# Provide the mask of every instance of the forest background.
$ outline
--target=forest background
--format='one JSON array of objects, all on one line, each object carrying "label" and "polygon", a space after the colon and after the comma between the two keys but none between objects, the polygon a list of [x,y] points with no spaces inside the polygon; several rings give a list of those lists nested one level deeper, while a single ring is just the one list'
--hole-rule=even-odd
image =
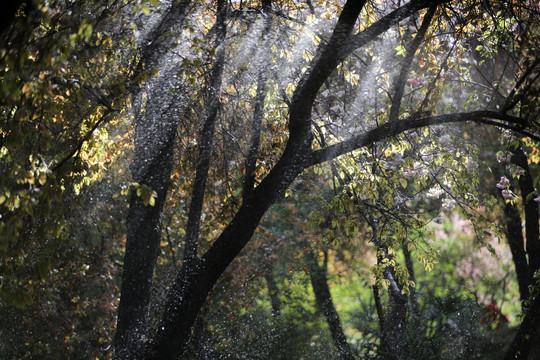
[{"label": "forest background", "polygon": [[539,215],[540,4],[535,1],[451,1],[197,0],[25,0],[5,4],[0,41],[0,351],[3,358],[80,359],[533,359],[538,352],[540,305],[537,283],[540,260]]}]

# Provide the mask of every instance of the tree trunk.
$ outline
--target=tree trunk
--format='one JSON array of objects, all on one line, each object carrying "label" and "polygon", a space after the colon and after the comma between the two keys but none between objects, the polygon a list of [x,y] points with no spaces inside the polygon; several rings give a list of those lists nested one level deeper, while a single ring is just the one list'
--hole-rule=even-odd
[{"label": "tree trunk", "polygon": [[132,189],[130,197],[130,207],[127,219],[127,233],[119,309],[115,343],[115,359],[134,359],[138,353],[147,333],[150,297],[150,293],[155,264],[160,250],[161,228],[162,215],[172,167],[174,144],[176,133],[176,124],[175,117],[170,113],[168,118],[161,117],[156,106],[150,106],[145,113],[137,119],[134,159],[132,165],[133,181],[141,185],[149,186],[157,195],[154,206],[145,205],[142,198],[137,195],[137,189]]},{"label": "tree trunk", "polygon": [[161,321],[154,337],[147,347],[147,354],[146,359],[175,359],[183,352],[189,337],[198,312],[210,291],[225,270],[251,238],[261,219],[264,214],[272,204],[283,196],[286,189],[305,167],[308,160],[305,155],[306,150],[290,145],[276,165],[259,186],[255,188],[252,198],[242,205],[231,222],[201,259],[190,267],[182,267],[168,296],[167,304]]},{"label": "tree trunk", "polygon": [[268,293],[271,301],[271,311],[272,317],[277,318],[280,314],[281,309],[281,305],[279,297],[279,290],[277,286],[271,265],[265,270],[265,274],[264,274],[268,289]]},{"label": "tree trunk", "polygon": [[[260,136],[262,129],[262,123],[264,116],[264,104],[267,93],[267,88],[268,74],[269,70],[265,63],[260,63],[257,78],[257,87],[250,136],[250,144],[246,160],[245,171],[243,182],[243,196],[245,200],[251,196],[255,183],[255,173],[260,144]],[[265,22],[265,26],[262,33],[262,43],[261,50],[264,57],[269,51],[271,37],[268,35],[271,29],[272,22],[271,9],[271,0],[263,0],[263,11],[266,17]]]},{"label": "tree trunk", "polygon": [[[119,309],[115,339],[115,359],[135,359],[139,356],[141,348],[146,340],[149,314],[150,293],[156,260],[160,250],[161,228],[162,215],[171,172],[174,153],[174,145],[179,115],[180,92],[165,97],[162,90],[172,88],[176,85],[170,80],[175,78],[164,72],[163,77],[150,79],[144,86],[148,93],[147,107],[135,114],[135,133],[133,162],[131,166],[133,181],[141,185],[149,186],[157,195],[154,206],[146,205],[133,188],[130,194],[130,207],[126,223],[127,230]],[[147,71],[159,66],[163,54],[171,48],[174,36],[163,36],[163,32],[180,30],[191,6],[191,0],[175,0],[157,26],[149,33],[141,55],[141,60],[135,73],[139,75],[146,69]],[[139,89],[132,86],[131,91],[135,94],[139,94]]]},{"label": "tree trunk", "polygon": [[385,332],[384,336],[381,335],[381,354],[384,359],[388,359],[397,360],[402,359],[404,340],[405,323],[407,306],[407,296],[401,293],[401,289],[394,278],[393,268],[387,267],[385,271],[385,277],[390,280],[389,291],[389,302],[386,315],[384,317],[384,328],[380,330]]},{"label": "tree trunk", "polygon": [[511,161],[526,171],[525,174],[519,177],[519,184],[522,200],[524,205],[525,219],[526,247],[529,265],[529,275],[531,279],[534,278],[536,271],[540,269],[540,240],[539,209],[538,204],[534,201],[532,196],[535,192],[534,184],[531,172],[528,163],[527,157],[521,147],[519,147],[513,151]]},{"label": "tree trunk", "polygon": [[531,283],[531,279],[526,255],[522,229],[521,218],[517,209],[514,205],[509,204],[505,204],[504,208],[505,220],[506,224],[505,229],[506,236],[508,241],[516,271],[520,294],[521,303],[529,299],[529,286]]},{"label": "tree trunk", "polygon": [[[402,245],[406,267],[409,274],[409,278],[416,284],[415,274],[411,254],[408,248],[406,243]],[[420,312],[418,304],[418,299],[415,287],[410,287],[410,301],[413,315],[414,315],[416,321],[420,316]]]},{"label": "tree trunk", "polygon": [[312,287],[315,295],[316,303],[318,310],[322,312],[329,326],[333,341],[339,353],[340,359],[345,360],[354,360],[354,355],[353,351],[348,343],[342,328],[339,316],[333,302],[328,284],[327,273],[327,264],[326,253],[324,263],[321,267],[318,263],[318,259],[311,249],[306,253],[306,258],[310,271],[310,278]]},{"label": "tree trunk", "polygon": [[343,49],[349,44],[345,41],[352,31],[357,18],[365,2],[347,1],[330,42],[324,46],[322,52],[314,62],[311,71],[306,72],[294,94],[289,113],[289,140],[280,159],[261,183],[244,202],[233,219],[203,257],[192,266],[182,268],[168,296],[166,308],[153,340],[147,346],[148,359],[173,359],[183,352],[198,312],[208,294],[221,274],[251,238],[263,215],[273,203],[282,197],[285,191],[292,182],[312,161],[311,109],[317,92],[324,81],[338,64],[341,58],[335,56],[334,49],[338,44]]},{"label": "tree trunk", "polygon": [[[525,316],[513,341],[510,345],[505,355],[504,360],[523,360],[528,359],[531,350],[535,342],[538,338],[540,327],[540,293],[538,292],[529,307]],[[537,354],[530,354],[536,356]]]},{"label": "tree trunk", "polygon": [[388,281],[389,304],[385,315],[382,310],[382,305],[379,294],[378,287],[374,286],[374,293],[381,333],[379,354],[384,360],[388,359],[397,360],[402,359],[407,305],[408,300],[407,295],[402,293],[402,287],[397,283],[394,273],[394,267],[388,262],[391,258],[388,253],[388,248],[381,236],[379,229],[379,220],[376,216],[371,216],[369,221],[373,232],[373,237],[372,241],[377,245],[377,260],[378,266],[384,266],[383,275]]}]

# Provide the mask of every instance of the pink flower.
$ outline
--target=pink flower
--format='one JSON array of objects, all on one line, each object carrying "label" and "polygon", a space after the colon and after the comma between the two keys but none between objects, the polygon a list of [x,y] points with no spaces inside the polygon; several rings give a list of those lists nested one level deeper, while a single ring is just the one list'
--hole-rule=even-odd
[{"label": "pink flower", "polygon": [[515,175],[516,175],[520,176],[525,174],[525,170],[521,169],[519,169],[515,171],[514,174]]},{"label": "pink flower", "polygon": [[499,183],[502,184],[509,184],[509,179],[504,176],[502,176]]},{"label": "pink flower", "polygon": [[513,197],[512,193],[508,190],[502,190],[502,197],[503,195],[504,199],[508,199],[509,200],[513,199]]},{"label": "pink flower", "polygon": [[539,203],[540,203],[540,196],[537,197],[532,200],[536,202]]},{"label": "pink flower", "polygon": [[410,79],[406,80],[408,81],[410,85],[414,87],[419,85],[420,84],[420,80],[417,78],[412,78],[414,79]]},{"label": "pink flower", "polygon": [[496,183],[496,187],[500,189],[507,189],[507,186],[503,184],[498,183],[497,185]]},{"label": "pink flower", "polygon": [[498,156],[496,157],[497,159],[497,161],[503,163],[507,161],[508,160],[504,157]]}]

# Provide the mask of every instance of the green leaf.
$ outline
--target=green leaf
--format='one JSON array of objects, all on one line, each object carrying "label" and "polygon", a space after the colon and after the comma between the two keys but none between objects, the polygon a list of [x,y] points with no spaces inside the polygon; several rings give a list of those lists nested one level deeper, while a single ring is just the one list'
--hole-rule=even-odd
[{"label": "green leaf", "polygon": [[404,57],[406,56],[406,50],[404,46],[402,45],[400,45],[395,48],[397,51],[396,55],[398,56],[400,55]]}]

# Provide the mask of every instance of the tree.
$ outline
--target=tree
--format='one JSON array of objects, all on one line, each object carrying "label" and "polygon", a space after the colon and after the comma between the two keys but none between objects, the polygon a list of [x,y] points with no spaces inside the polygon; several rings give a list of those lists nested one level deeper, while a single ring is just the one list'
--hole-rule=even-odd
[{"label": "tree", "polygon": [[274,201],[284,195],[285,189],[305,168],[340,155],[352,150],[415,128],[447,122],[460,122],[473,120],[513,128],[525,125],[522,119],[510,115],[487,111],[476,111],[465,113],[418,118],[413,117],[386,123],[375,129],[319,150],[312,150],[311,120],[311,107],[320,88],[335,69],[353,50],[365,44],[388,29],[391,24],[427,6],[425,2],[412,2],[393,12],[357,34],[353,34],[355,23],[364,3],[347,3],[343,9],[332,34],[327,43],[320,46],[309,68],[302,76],[294,92],[289,105],[289,138],[284,151],[277,163],[256,188],[252,192],[251,198],[245,199],[230,223],[205,254],[190,266],[183,266],[168,298],[168,304],[155,336],[150,342],[151,357],[168,358],[182,349],[182,344],[189,336],[191,327],[186,325],[194,323],[196,314],[214,283],[232,260],[249,240],[262,216]]},{"label": "tree", "polygon": [[[1,172],[5,179],[18,174],[18,179],[6,182],[0,202],[4,213],[1,225],[9,230],[2,239],[8,258],[22,247],[16,242],[24,237],[22,215],[35,207],[29,192],[37,180],[57,195],[36,198],[36,204],[61,203],[64,188],[71,191],[89,162],[80,161],[84,145],[90,142],[95,132],[132,103],[135,127],[126,245],[115,348],[116,359],[173,359],[184,352],[198,314],[216,281],[249,241],[270,206],[286,195],[287,189],[306,169],[375,143],[396,140],[399,144],[410,131],[444,124],[474,122],[508,129],[537,141],[537,64],[530,60],[538,57],[537,26],[531,20],[527,38],[523,35],[517,45],[511,36],[500,39],[515,46],[513,70],[516,76],[498,84],[497,90],[506,100],[503,109],[485,109],[478,100],[483,95],[474,86],[468,99],[458,92],[450,92],[452,80],[465,90],[472,79],[467,32],[475,30],[482,49],[494,48],[493,37],[481,31],[493,25],[504,34],[503,17],[484,15],[492,2],[414,0],[407,3],[359,1],[321,2],[316,9],[312,3],[202,2],[175,0],[168,4],[111,1],[94,7],[83,2],[44,2],[46,18],[35,18],[40,34],[13,31],[4,44],[14,47],[15,35],[40,41],[33,51],[6,52],[2,88],[10,97],[2,104],[1,145],[13,153]],[[175,161],[176,143],[192,141],[194,177],[184,188],[190,192],[181,267],[168,293],[159,324],[154,330],[149,327],[152,283],[162,235],[162,217],[167,204],[180,195],[177,188],[170,187]],[[152,15],[149,30],[136,36],[99,37],[97,29],[119,29],[135,8]],[[386,57],[374,51],[373,44],[385,37],[395,44],[398,57],[404,55],[396,80],[389,86],[390,71],[381,70],[381,77],[375,76],[383,61],[395,59],[394,46]],[[72,92],[82,99],[33,103],[36,94],[57,94],[53,85],[36,81],[52,67],[63,81],[59,97]],[[39,112],[46,114],[45,139],[55,140],[44,150],[36,147],[34,138],[22,136],[29,151],[12,152],[23,131],[40,125]],[[204,240],[206,210],[212,209],[210,197],[224,204],[215,231]],[[374,81],[381,91],[374,96],[351,92],[348,99],[339,98],[342,85],[354,88],[365,81]],[[61,67],[48,61],[28,72],[23,65],[35,58],[61,59],[65,65],[78,64],[65,76]],[[316,126],[334,134],[327,145],[313,144]],[[538,15],[536,6],[507,3],[533,21]],[[71,127],[54,127],[54,114],[59,104]],[[57,238],[63,227],[53,221],[44,237]],[[408,19],[417,29],[399,36],[399,24]],[[70,32],[70,22],[61,14],[69,7],[78,32]],[[47,159],[48,167],[35,170],[39,158]],[[453,104],[441,97],[446,90],[456,98]],[[298,46],[303,54],[295,58],[290,48]],[[110,52],[107,58],[98,57],[105,46]],[[92,21],[82,19],[86,13],[96,14]],[[69,58],[70,53],[84,60],[79,63]],[[321,25],[320,30],[310,25],[317,20]],[[46,168],[51,168],[57,177],[49,176]],[[216,189],[215,195],[204,192],[208,188]],[[59,38],[64,46],[54,45]],[[359,105],[363,99],[369,106]]]}]

